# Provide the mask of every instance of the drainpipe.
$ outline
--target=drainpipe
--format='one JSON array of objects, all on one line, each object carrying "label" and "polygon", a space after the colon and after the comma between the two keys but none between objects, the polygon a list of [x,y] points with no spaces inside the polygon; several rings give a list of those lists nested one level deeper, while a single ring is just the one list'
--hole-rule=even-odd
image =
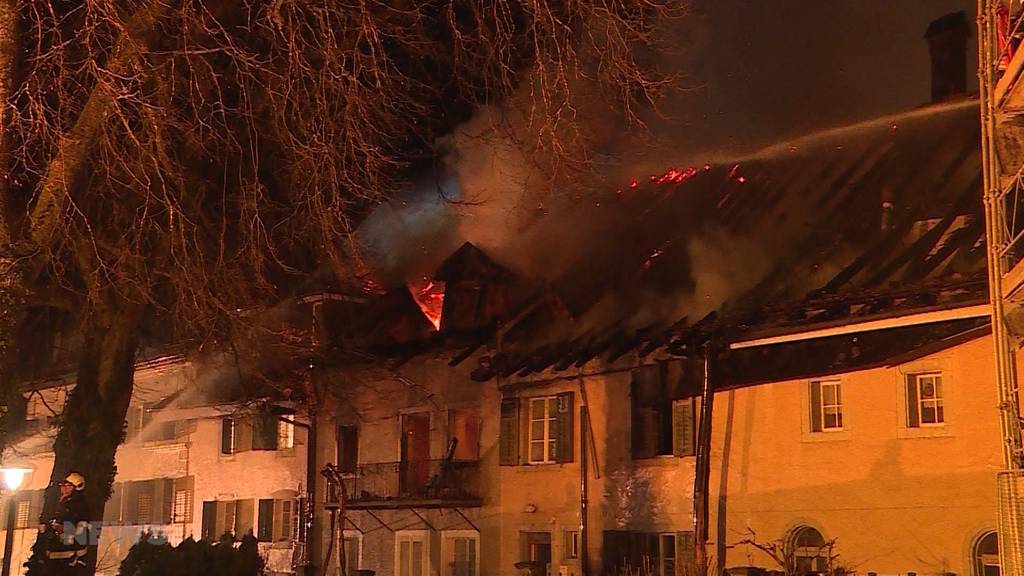
[{"label": "drainpipe", "polygon": [[305,572],[307,576],[318,573],[316,564],[320,553],[320,536],[317,514],[318,505],[316,501],[317,463],[317,415],[315,411],[311,411],[307,435],[306,498],[306,542],[305,559],[306,565]]},{"label": "drainpipe", "polygon": [[[581,476],[580,505],[580,527],[578,555],[582,576],[589,576],[588,547],[588,483],[587,436],[589,432],[589,409],[585,404],[580,407],[581,432],[580,437],[580,464]],[[583,383],[581,378],[581,388]]]},{"label": "drainpipe", "polygon": [[716,381],[717,361],[716,356],[717,348],[713,339],[704,344],[704,371],[701,396],[700,418],[697,442],[696,469],[694,491],[694,523],[695,533],[694,574],[706,574],[709,563],[707,548],[709,537],[709,496],[710,454],[714,392]]}]

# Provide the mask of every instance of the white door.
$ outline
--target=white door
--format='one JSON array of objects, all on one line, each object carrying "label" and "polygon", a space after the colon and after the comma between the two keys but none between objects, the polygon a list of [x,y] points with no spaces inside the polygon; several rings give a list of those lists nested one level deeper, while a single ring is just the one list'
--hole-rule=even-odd
[{"label": "white door", "polygon": [[426,531],[398,531],[396,535],[396,558],[397,576],[425,576],[429,575],[427,552],[428,554],[427,535]]}]

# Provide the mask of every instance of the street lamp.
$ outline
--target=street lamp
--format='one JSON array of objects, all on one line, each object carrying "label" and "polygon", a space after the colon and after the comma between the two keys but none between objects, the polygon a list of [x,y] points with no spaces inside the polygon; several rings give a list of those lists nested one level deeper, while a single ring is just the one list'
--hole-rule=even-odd
[{"label": "street lamp", "polygon": [[11,566],[11,560],[13,552],[14,534],[16,522],[17,508],[14,494],[22,485],[32,471],[32,468],[10,467],[1,467],[0,472],[4,486],[8,491],[6,533],[3,559],[2,576],[10,576]]}]

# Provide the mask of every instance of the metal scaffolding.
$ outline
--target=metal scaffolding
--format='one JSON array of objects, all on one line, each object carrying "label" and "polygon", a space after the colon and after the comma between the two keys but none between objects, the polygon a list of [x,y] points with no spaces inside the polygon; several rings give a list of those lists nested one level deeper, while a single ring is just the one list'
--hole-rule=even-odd
[{"label": "metal scaffolding", "polygon": [[978,0],[979,89],[982,136],[982,158],[989,286],[992,314],[992,323],[1004,470],[999,473],[997,484],[998,493],[1000,562],[1003,574],[1024,574],[1024,466],[1022,462],[1021,428],[1016,369],[1016,337],[1010,328],[1021,325],[1018,319],[1024,297],[1024,211],[1024,105],[1024,83],[1017,86],[1024,63],[1024,50],[1015,54],[1016,40],[1022,21],[1013,3],[1002,0]]}]

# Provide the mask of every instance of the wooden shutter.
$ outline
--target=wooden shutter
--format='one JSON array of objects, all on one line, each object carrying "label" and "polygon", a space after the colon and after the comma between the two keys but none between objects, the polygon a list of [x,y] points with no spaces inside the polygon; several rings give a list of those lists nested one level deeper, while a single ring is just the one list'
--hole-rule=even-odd
[{"label": "wooden shutter", "polygon": [[229,455],[235,453],[235,437],[236,431],[235,419],[228,417],[222,418],[221,435],[221,454]]},{"label": "wooden shutter", "polygon": [[[193,514],[194,483],[195,477],[193,476],[174,478],[171,490],[171,521],[175,523],[191,523]],[[185,495],[184,510],[176,511],[175,507],[177,500],[177,494],[184,491]]]},{"label": "wooden shutter", "polygon": [[572,462],[574,458],[574,392],[566,392],[556,395],[556,427],[557,431],[556,444],[556,462]]},{"label": "wooden shutter", "polygon": [[234,453],[248,451],[253,449],[253,423],[251,417],[234,418]]},{"label": "wooden shutter", "polygon": [[275,450],[278,448],[278,435],[277,418],[270,414],[264,412],[260,412],[253,416],[252,437],[252,449],[264,451]]},{"label": "wooden shutter", "polygon": [[138,496],[142,482],[132,481],[124,483],[124,493],[123,520],[125,524],[137,524],[138,510]]},{"label": "wooden shutter", "polygon": [[338,427],[337,436],[338,451],[337,456],[338,468],[340,472],[353,474],[357,472],[358,464],[358,427],[343,425]]},{"label": "wooden shutter", "polygon": [[908,375],[906,382],[907,422],[907,427],[920,427],[919,403],[917,380],[913,375]]},{"label": "wooden shutter", "polygon": [[519,465],[519,398],[503,398],[501,402],[500,419],[499,461],[501,465],[510,466]]},{"label": "wooden shutter", "polygon": [[141,430],[142,408],[138,407],[130,407],[126,415],[126,442],[131,442],[136,440]]},{"label": "wooden shutter", "polygon": [[683,531],[676,534],[676,576],[705,576],[703,572],[695,571],[695,540],[693,532]]},{"label": "wooden shutter", "polygon": [[203,501],[202,516],[201,539],[211,542],[215,542],[219,537],[217,530],[217,515],[218,509],[216,501]]},{"label": "wooden shutter", "polygon": [[42,523],[41,519],[43,508],[45,501],[45,489],[41,489],[32,491],[30,499],[29,516],[30,525],[36,526]]},{"label": "wooden shutter", "polygon": [[273,499],[260,499],[258,505],[257,532],[257,540],[266,542],[273,540],[274,516],[275,507]]},{"label": "wooden shutter", "polygon": [[121,512],[124,488],[123,483],[113,483],[111,495],[105,504],[102,519],[105,523],[118,524],[121,522]]},{"label": "wooden shutter", "polygon": [[174,483],[173,479],[165,478],[148,481],[149,482],[152,501],[151,515],[149,523],[154,524],[170,524],[173,504],[173,489]]},{"label": "wooden shutter", "polygon": [[694,399],[690,398],[682,400],[676,400],[672,404],[673,448],[673,454],[678,457],[693,456],[696,451],[696,415]]},{"label": "wooden shutter", "polygon": [[189,435],[195,432],[197,428],[197,424],[196,420],[179,420],[174,422],[174,431],[175,439],[181,441],[186,440]]},{"label": "wooden shutter", "polygon": [[237,500],[235,506],[235,519],[234,532],[237,538],[241,538],[253,531],[253,523],[255,512],[255,502],[253,499]]},{"label": "wooden shutter", "polygon": [[822,419],[822,410],[821,383],[818,381],[812,381],[809,386],[810,428],[810,432],[819,432],[823,430]]}]

